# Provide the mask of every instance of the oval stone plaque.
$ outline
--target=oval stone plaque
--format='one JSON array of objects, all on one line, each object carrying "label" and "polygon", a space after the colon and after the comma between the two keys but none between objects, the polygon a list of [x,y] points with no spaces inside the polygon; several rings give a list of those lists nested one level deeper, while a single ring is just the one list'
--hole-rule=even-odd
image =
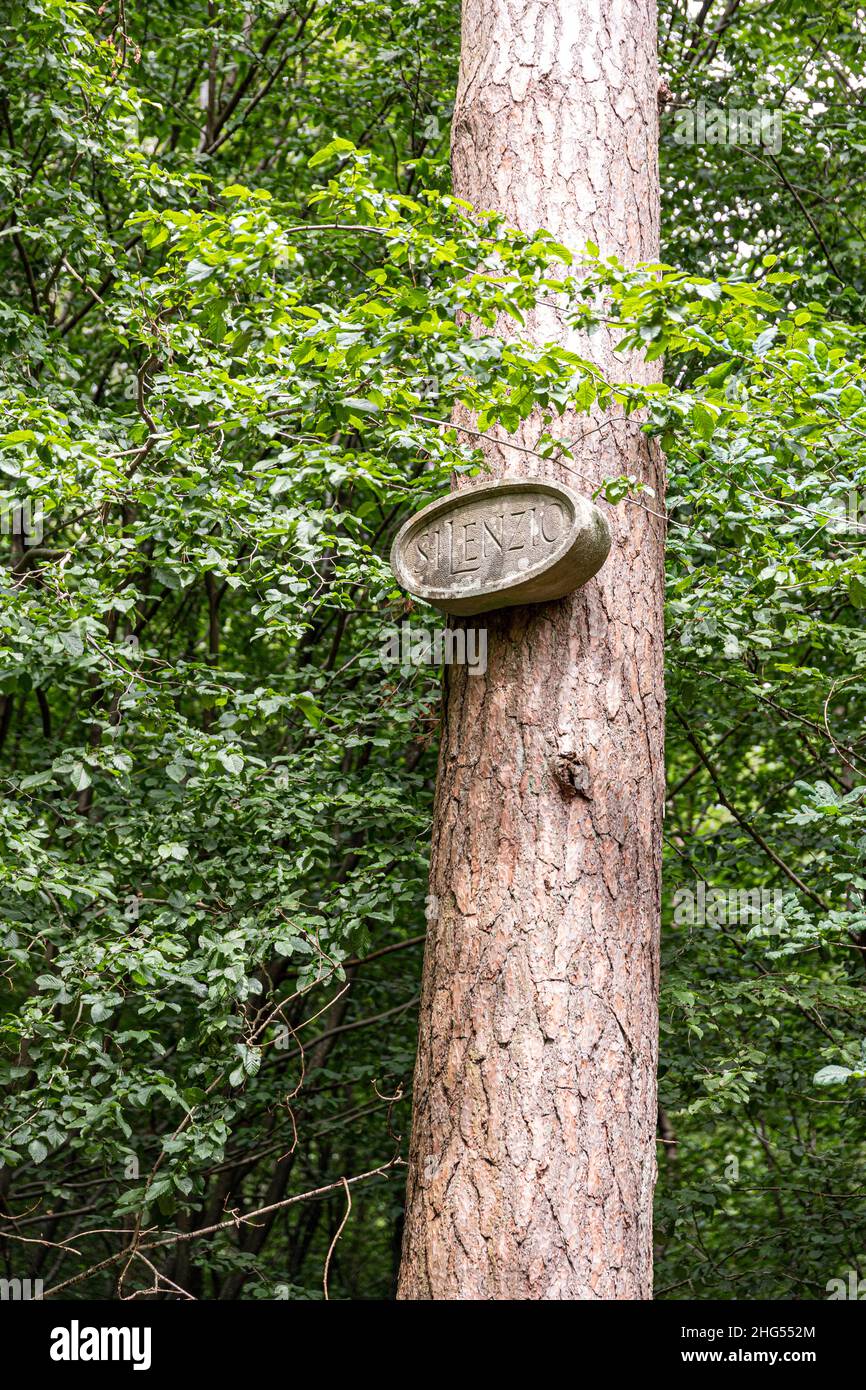
[{"label": "oval stone plaque", "polygon": [[476,485],[433,502],[402,525],[391,551],[391,566],[400,586],[442,611],[457,615],[474,615],[500,608],[557,599],[581,586],[598,571],[609,553],[612,538],[605,516],[593,503],[561,484],[546,480],[506,478]]}]

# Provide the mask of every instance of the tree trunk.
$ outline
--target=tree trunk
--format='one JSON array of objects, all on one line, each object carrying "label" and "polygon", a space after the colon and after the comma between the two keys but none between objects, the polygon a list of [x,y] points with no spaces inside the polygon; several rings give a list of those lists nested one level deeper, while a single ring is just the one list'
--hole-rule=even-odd
[{"label": "tree trunk", "polygon": [[[412,1299],[650,1299],[655,1173],[658,941],[663,770],[663,522],[640,504],[603,504],[615,537],[611,555],[595,580],[562,601],[485,615],[489,645],[486,677],[449,667],[436,796],[431,869],[431,910],[425,959],[403,1255],[398,1297]],[[632,265],[658,255],[656,4],[651,0],[464,0],[461,66],[452,148],[455,192],[481,208],[496,208],[526,231],[545,225],[557,239],[578,249],[588,240]],[[664,463],[633,420],[566,417],[562,436],[583,439],[572,466],[595,479],[634,473],[654,487],[660,510]],[[567,341],[620,379],[656,379],[659,366],[613,356],[611,340],[570,338],[547,308],[528,325],[535,338]],[[487,457],[494,474],[546,474],[589,492],[565,467],[491,443]],[[531,446],[538,434],[530,422],[517,439]]]}]

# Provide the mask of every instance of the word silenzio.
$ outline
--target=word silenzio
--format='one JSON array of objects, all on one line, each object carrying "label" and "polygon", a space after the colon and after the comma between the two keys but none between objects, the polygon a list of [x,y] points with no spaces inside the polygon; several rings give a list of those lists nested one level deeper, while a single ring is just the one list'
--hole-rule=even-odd
[{"label": "word silenzio", "polygon": [[584,584],[599,571],[610,550],[611,534],[601,509],[563,485],[545,480],[506,478],[498,481],[473,485],[434,502],[409,519],[399,530],[391,552],[392,569],[402,588],[444,612],[462,617],[513,606],[559,599]]}]

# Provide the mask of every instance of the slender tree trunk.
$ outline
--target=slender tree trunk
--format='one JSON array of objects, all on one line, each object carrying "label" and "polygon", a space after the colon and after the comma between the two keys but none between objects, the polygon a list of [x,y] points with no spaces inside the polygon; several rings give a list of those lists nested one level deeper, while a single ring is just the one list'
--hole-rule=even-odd
[{"label": "slender tree trunk", "polygon": [[[663,521],[628,503],[606,509],[614,536],[613,552],[595,580],[563,601],[486,615],[489,649],[486,677],[450,667],[439,764],[431,864],[431,913],[425,959],[400,1297],[412,1299],[645,1299],[651,1297],[651,1216],[655,1174],[658,942],[663,765]],[[658,255],[657,85],[655,0],[464,0],[461,67],[452,150],[455,191],[481,208],[497,208],[525,231],[543,225],[576,249],[589,240],[632,265]],[[563,435],[584,437],[573,466],[595,479],[636,473],[663,496],[662,461],[633,420],[567,417]],[[620,378],[655,379],[659,367],[613,357],[612,340],[574,341],[547,309],[528,328],[537,338],[566,340]],[[494,473],[548,473],[587,492],[572,472],[494,444],[487,455]],[[518,438],[531,446],[538,434],[531,421]]]}]

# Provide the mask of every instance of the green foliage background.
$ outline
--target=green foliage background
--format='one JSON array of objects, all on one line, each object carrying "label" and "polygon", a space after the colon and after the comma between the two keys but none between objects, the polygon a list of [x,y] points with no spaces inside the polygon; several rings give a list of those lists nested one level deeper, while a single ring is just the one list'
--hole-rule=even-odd
[{"label": "green foliage background", "polygon": [[[4,516],[0,658],[3,1125],[0,1172],[6,1276],[38,1277],[67,1297],[324,1298],[390,1297],[398,1258],[441,679],[438,670],[383,666],[380,647],[396,624],[434,625],[396,590],[385,560],[399,522],[480,460],[467,437],[439,427],[458,400],[506,430],[538,410],[540,452],[554,452],[559,408],[642,409],[669,457],[669,777],[659,1145],[657,1297],[814,1299],[866,1257],[863,1111],[866,913],[863,702],[866,659],[866,416],[862,356],[866,22],[857,8],[783,1],[661,6],[664,272],[627,272],[590,246],[569,257],[544,234],[526,238],[450,197],[447,152],[459,41],[458,6],[438,0],[303,0],[299,3],[31,0],[6,6],[0,36],[0,495]],[[495,321],[553,293],[590,330],[600,289],[626,340],[666,359],[666,384],[649,392],[602,380],[575,354],[496,338]],[[783,112],[782,147],[678,143],[676,110],[696,103]],[[603,506],[654,505],[630,479],[609,479]],[[764,889],[773,911],[744,920],[729,896]],[[705,921],[686,910],[699,882],[717,891]]]}]

